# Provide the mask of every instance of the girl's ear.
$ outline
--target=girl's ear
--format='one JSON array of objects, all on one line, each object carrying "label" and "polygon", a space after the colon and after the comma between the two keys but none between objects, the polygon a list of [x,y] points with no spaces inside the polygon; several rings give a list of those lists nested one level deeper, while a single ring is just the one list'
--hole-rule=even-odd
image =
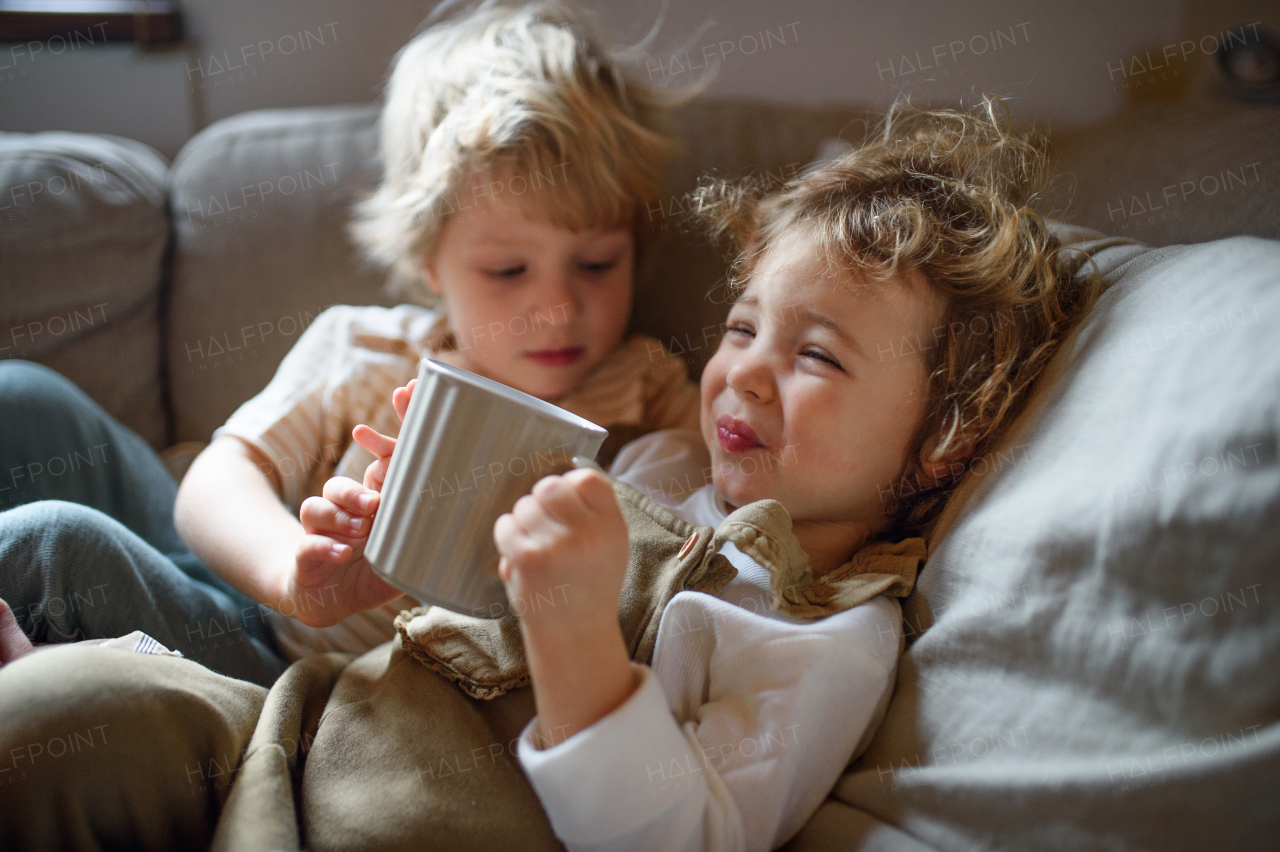
[{"label": "girl's ear", "polygon": [[932,456],[939,443],[940,437],[935,435],[923,444],[920,457],[920,467],[924,478],[930,486],[941,485],[949,479],[953,480],[959,477],[967,468],[967,462],[973,454],[975,447],[974,441],[966,436],[960,436],[944,456],[934,459]]}]

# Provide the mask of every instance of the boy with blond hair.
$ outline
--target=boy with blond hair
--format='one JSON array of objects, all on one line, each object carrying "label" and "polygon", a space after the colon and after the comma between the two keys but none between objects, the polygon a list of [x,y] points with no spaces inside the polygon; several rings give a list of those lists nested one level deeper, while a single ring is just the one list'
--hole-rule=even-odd
[{"label": "boy with blond hair", "polygon": [[[429,27],[399,52],[390,77],[380,127],[384,181],[359,207],[351,231],[370,259],[390,269],[395,283],[413,301],[392,308],[340,306],[322,313],[286,357],[268,386],[233,414],[191,466],[175,498],[162,495],[155,509],[168,532],[165,548],[121,533],[91,509],[71,506],[77,528],[46,541],[60,526],[51,495],[0,516],[13,560],[0,560],[0,595],[23,614],[44,610],[41,600],[70,582],[107,581],[119,599],[148,605],[67,612],[55,631],[24,615],[20,625],[33,641],[112,636],[138,629],[221,672],[269,684],[285,662],[323,651],[363,652],[394,636],[393,616],[415,603],[376,576],[363,556],[364,517],[379,498],[371,490],[328,486],[335,475],[357,478],[373,458],[350,438],[357,423],[395,435],[399,423],[387,401],[393,389],[408,382],[422,357],[435,357],[552,402],[611,430],[606,457],[631,438],[659,429],[697,424],[697,393],[682,362],[649,337],[627,333],[636,278],[656,239],[641,212],[661,198],[670,142],[660,129],[661,103],[625,78],[579,13],[555,2],[515,8],[489,7]],[[155,502],[164,468],[137,440],[125,465],[103,468],[106,477],[133,470],[106,514],[120,514],[119,503]],[[209,643],[188,628],[212,621],[241,641]],[[212,569],[220,598],[174,563]],[[79,547],[85,525],[96,535],[94,548]],[[10,657],[30,648],[18,637]],[[44,545],[23,546],[38,535]]]}]

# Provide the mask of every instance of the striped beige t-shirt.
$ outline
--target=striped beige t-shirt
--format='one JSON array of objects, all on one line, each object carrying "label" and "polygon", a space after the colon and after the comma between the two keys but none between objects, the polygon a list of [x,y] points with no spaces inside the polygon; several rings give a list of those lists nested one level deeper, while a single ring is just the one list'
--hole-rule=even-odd
[{"label": "striped beige t-shirt", "polygon": [[[400,422],[391,403],[391,392],[417,376],[421,357],[448,359],[454,344],[444,312],[407,304],[391,308],[336,306],[321,313],[289,352],[266,388],[241,406],[213,436],[235,436],[261,451],[280,473],[282,499],[296,515],[305,498],[322,493],[324,483],[335,475],[360,480],[374,457],[351,439],[352,428],[362,423],[388,436],[398,436]],[[663,428],[698,428],[699,390],[688,378],[686,365],[654,339],[636,333],[611,354],[574,390],[555,404],[610,430],[606,452],[615,452],[621,442]],[[325,651],[364,652],[394,637],[394,615],[419,603],[405,596],[382,607],[356,615],[328,628],[312,628],[272,610],[267,618],[290,660]]]}]

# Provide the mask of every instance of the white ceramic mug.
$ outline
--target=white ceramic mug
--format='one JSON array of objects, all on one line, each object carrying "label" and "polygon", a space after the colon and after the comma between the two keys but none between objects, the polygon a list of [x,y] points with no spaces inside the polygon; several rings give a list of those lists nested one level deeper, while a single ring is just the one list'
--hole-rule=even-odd
[{"label": "white ceramic mug", "polygon": [[385,479],[380,505],[364,552],[378,576],[422,601],[478,617],[499,617],[507,613],[507,597],[497,571],[498,557],[492,534],[493,524],[541,477],[566,467],[574,456],[593,458],[607,435],[607,430],[543,400],[442,362],[424,359]]}]

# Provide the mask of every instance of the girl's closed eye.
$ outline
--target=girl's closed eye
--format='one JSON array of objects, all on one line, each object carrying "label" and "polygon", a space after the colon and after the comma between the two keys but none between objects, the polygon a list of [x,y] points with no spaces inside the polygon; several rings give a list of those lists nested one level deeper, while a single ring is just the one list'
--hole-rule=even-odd
[{"label": "girl's closed eye", "polygon": [[839,370],[844,370],[839,361],[819,349],[808,348],[801,353],[806,357],[827,364]]}]

